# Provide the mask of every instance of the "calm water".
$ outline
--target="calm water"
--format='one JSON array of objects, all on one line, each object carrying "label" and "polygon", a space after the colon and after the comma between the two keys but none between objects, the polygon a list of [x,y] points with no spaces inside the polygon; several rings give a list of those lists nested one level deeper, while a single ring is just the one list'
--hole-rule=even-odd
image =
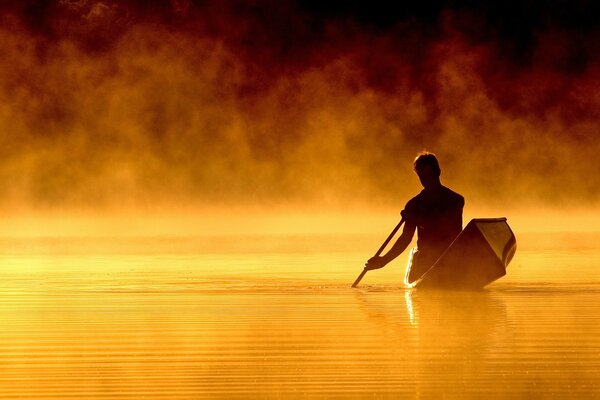
[{"label": "calm water", "polygon": [[1,276],[0,285],[0,398],[172,398],[375,398],[483,397],[514,398],[549,397],[600,397],[600,234],[518,234],[519,248],[507,276],[479,292],[419,292],[402,288],[405,257],[383,270],[368,272],[359,290],[348,288],[382,238],[360,237],[248,237],[112,239],[5,239],[0,241]]}]

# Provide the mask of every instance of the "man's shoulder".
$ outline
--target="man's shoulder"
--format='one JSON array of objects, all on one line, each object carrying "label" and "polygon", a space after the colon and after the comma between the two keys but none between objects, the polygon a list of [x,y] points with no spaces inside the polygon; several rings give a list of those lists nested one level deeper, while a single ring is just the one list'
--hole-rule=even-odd
[{"label": "man's shoulder", "polygon": [[[462,207],[464,204],[464,197],[458,193],[442,185],[441,190],[434,195],[439,201],[443,201],[445,203],[457,205]],[[406,204],[405,208],[408,209],[416,207],[419,204],[423,202],[427,202],[431,195],[426,193],[425,189],[416,195],[409,200]]]},{"label": "man's shoulder", "polygon": [[464,204],[464,198],[463,196],[447,187],[443,186],[444,194],[448,199],[455,203],[460,204]]},{"label": "man's shoulder", "polygon": [[406,207],[414,206],[415,205],[419,202],[420,202],[423,196],[423,192],[424,192],[423,190],[409,200],[406,204]]}]

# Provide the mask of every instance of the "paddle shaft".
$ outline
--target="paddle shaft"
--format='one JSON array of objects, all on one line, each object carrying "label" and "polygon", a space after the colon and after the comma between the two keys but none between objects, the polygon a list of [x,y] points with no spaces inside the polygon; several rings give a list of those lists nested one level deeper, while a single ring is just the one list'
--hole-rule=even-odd
[{"label": "paddle shaft", "polygon": [[[399,229],[402,225],[404,223],[404,219],[401,219],[401,220],[396,226],[387,238],[379,249],[375,254],[374,257],[378,257],[383,251]],[[354,289],[359,283],[362,279],[368,270],[366,266],[357,278],[352,285]]]}]

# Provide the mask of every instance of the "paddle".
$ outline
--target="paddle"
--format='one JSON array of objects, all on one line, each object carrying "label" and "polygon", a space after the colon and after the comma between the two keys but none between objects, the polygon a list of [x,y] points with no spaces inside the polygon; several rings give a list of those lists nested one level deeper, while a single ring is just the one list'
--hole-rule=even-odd
[{"label": "paddle", "polygon": [[[379,256],[396,233],[404,222],[404,219],[401,219],[401,220],[393,230],[387,238],[379,249],[374,256],[375,257]],[[352,288],[355,288],[359,283],[368,270],[366,266],[357,278],[352,285]]]}]

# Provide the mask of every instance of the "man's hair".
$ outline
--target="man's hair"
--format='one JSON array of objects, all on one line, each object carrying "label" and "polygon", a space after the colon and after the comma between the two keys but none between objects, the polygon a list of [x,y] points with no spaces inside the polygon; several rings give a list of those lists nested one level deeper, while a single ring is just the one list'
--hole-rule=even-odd
[{"label": "man's hair", "polygon": [[441,174],[441,171],[436,155],[430,152],[424,151],[418,154],[415,159],[413,164],[414,170],[418,173],[424,166],[429,165],[438,176]]}]

